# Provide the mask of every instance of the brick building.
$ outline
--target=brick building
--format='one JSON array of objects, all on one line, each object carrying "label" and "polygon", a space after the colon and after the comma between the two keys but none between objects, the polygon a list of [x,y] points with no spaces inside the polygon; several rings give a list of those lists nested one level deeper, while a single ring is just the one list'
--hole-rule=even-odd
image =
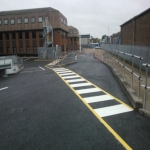
[{"label": "brick building", "polygon": [[79,50],[79,32],[77,28],[76,30],[76,28],[72,26],[68,26],[69,33],[68,34],[68,50]]},{"label": "brick building", "polygon": [[52,26],[53,28],[53,36],[54,46],[58,45],[60,46],[62,51],[67,51],[68,33],[67,18],[57,10],[50,7],[46,7],[48,8],[27,9],[23,10],[5,11],[0,12],[0,55],[15,54],[22,55],[33,54],[37,54],[37,47],[43,46],[43,22],[44,20],[48,20]]},{"label": "brick building", "polygon": [[136,45],[143,45],[147,46],[150,42],[150,8],[148,9],[136,16],[132,18],[123,24],[121,26],[121,44]]}]

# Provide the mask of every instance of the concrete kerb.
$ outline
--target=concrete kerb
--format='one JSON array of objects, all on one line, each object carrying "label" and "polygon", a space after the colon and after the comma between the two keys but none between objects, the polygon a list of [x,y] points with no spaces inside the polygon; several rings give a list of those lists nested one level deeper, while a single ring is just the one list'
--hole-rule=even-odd
[{"label": "concrete kerb", "polygon": [[150,119],[150,112],[141,108],[139,108],[139,112],[143,115],[149,119]]}]

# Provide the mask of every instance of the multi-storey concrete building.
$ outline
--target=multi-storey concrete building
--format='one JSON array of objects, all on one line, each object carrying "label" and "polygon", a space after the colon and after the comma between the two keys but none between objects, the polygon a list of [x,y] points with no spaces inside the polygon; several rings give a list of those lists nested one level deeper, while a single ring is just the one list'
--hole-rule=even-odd
[{"label": "multi-storey concrete building", "polygon": [[148,9],[136,16],[132,18],[123,24],[121,26],[121,44],[140,45],[149,45],[150,43],[150,8]]},{"label": "multi-storey concrete building", "polygon": [[77,28],[76,30],[76,28],[72,26],[68,26],[69,33],[68,34],[68,50],[79,50],[79,32]]},{"label": "multi-storey concrete building", "polygon": [[57,10],[50,7],[45,8],[29,9],[24,10],[4,11],[0,12],[0,55],[15,54],[21,55],[26,54],[37,54],[37,47],[39,47],[43,46],[43,23],[44,19],[49,21],[53,28],[53,46],[58,45],[60,46],[62,51],[66,51],[68,48],[67,44],[68,40],[68,32],[67,19],[62,13]]}]

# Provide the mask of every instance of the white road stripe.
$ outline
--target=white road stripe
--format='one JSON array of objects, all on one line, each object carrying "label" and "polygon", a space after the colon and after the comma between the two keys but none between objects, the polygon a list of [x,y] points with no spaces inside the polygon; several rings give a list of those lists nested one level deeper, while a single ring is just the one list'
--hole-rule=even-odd
[{"label": "white road stripe", "polygon": [[26,61],[30,59],[29,57],[28,59],[22,60],[25,61]]},{"label": "white road stripe", "polygon": [[42,70],[46,70],[45,69],[39,66],[39,68],[41,68]]},{"label": "white road stripe", "polygon": [[71,87],[76,87],[89,86],[93,84],[88,83],[80,83],[78,84],[70,84]]},{"label": "white road stripe", "polygon": [[52,68],[57,71],[68,71],[68,69],[56,69]]},{"label": "white road stripe", "polygon": [[102,90],[95,88],[88,88],[90,89],[85,89],[77,90],[75,91],[79,94],[83,94],[87,93],[98,92]]},{"label": "white road stripe", "polygon": [[118,104],[120,105],[116,105],[102,108],[94,109],[94,110],[100,117],[104,117],[118,114],[133,111],[124,105],[122,104]]},{"label": "white road stripe", "polygon": [[74,76],[67,76],[63,77],[64,79],[75,78],[79,78],[81,76],[76,76],[78,75]]},{"label": "white road stripe", "polygon": [[61,76],[70,75],[74,74],[75,76],[75,73],[59,73]]},{"label": "white road stripe", "polygon": [[1,88],[0,90],[3,90],[9,88],[7,87],[3,87],[5,88]]},{"label": "white road stripe", "polygon": [[57,71],[57,73],[73,73],[70,71]]},{"label": "white road stripe", "polygon": [[74,79],[70,80],[66,80],[66,82],[71,83],[69,82],[74,82],[85,81],[84,79]]},{"label": "white road stripe", "polygon": [[102,101],[113,100],[114,98],[108,95],[99,95],[101,96],[96,96],[84,98],[84,100],[88,103],[101,102]]}]

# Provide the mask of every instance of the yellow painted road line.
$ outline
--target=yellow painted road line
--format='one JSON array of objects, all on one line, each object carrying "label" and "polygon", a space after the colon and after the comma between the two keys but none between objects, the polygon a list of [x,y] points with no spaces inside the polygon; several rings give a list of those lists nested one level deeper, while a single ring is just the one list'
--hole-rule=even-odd
[{"label": "yellow painted road line", "polygon": [[[132,148],[118,135],[104,120],[104,119],[101,118],[94,110],[80,95],[75,91],[77,90],[72,89],[74,88],[70,86],[69,83],[67,83],[54,69],[53,71],[65,82],[71,89],[82,101],[91,111],[103,125],[112,133],[117,140],[121,143],[124,148],[128,150],[132,150]],[[98,88],[101,90],[103,89]],[[81,75],[80,77],[82,78]],[[88,82],[86,79],[85,80]],[[93,85],[92,82],[91,84]]]}]

